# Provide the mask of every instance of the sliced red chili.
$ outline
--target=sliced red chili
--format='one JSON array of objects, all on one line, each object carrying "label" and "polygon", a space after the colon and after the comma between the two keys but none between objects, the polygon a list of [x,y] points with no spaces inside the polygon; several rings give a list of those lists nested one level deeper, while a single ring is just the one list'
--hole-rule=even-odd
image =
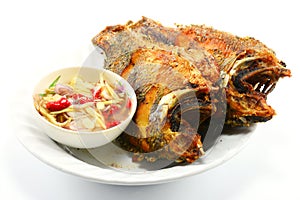
[{"label": "sliced red chili", "polygon": [[117,106],[113,104],[112,104],[109,110],[109,114],[112,115],[119,111],[120,108]]},{"label": "sliced red chili", "polygon": [[125,107],[130,109],[132,105],[132,103],[130,99],[128,98],[126,105],[127,106]]},{"label": "sliced red chili", "polygon": [[84,104],[89,102],[93,102],[93,99],[86,96],[82,94],[73,94],[72,97],[74,101],[74,104]]},{"label": "sliced red chili", "polygon": [[57,101],[53,101],[49,102],[46,104],[46,108],[52,112],[55,111],[59,111],[64,109],[70,106],[71,104],[67,98],[63,97]]},{"label": "sliced red chili", "polygon": [[93,95],[94,99],[102,99],[102,98],[101,94],[103,89],[101,88],[95,91],[93,88],[91,91]]},{"label": "sliced red chili", "polygon": [[106,128],[110,128],[118,125],[119,124],[121,123],[118,121],[113,121],[111,122],[107,122],[106,124]]}]

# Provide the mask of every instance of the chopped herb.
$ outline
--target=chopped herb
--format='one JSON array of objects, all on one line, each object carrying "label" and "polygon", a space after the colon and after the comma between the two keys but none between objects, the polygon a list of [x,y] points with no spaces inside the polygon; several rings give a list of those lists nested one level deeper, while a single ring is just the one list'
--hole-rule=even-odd
[{"label": "chopped herb", "polygon": [[60,74],[49,86],[48,88],[54,87],[57,83],[61,76]]}]

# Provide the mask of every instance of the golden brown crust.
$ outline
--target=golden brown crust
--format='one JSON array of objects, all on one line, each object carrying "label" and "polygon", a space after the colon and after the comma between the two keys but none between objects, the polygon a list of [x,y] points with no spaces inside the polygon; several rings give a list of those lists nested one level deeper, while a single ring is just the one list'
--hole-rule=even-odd
[{"label": "golden brown crust", "polygon": [[[140,90],[138,108],[135,118],[138,126],[149,126],[151,113],[159,100],[171,91],[187,88],[193,88],[199,101],[200,113],[223,113],[219,110],[213,111],[212,102],[219,99],[211,99],[225,88],[227,101],[227,123],[234,126],[247,126],[253,123],[266,121],[271,119],[275,113],[274,109],[266,103],[266,97],[274,88],[280,77],[291,76],[290,70],[286,69],[285,64],[277,58],[273,50],[254,38],[248,37],[242,38],[226,32],[220,31],[204,25],[177,25],[177,27],[165,27],[160,23],[145,17],[136,22],[129,21],[126,25],[109,26],[94,37],[92,42],[104,50],[107,57],[105,67],[125,77],[136,90]],[[170,119],[177,114],[170,116],[170,109],[168,119],[159,132],[155,132],[148,137],[150,132],[146,129],[134,137],[125,134],[121,136],[123,141],[129,141],[139,152],[154,152],[155,157],[173,159],[174,155],[187,162],[192,162],[201,155],[201,142],[198,134],[194,135],[196,131],[184,120],[180,122],[184,128],[179,132],[172,130],[173,123]],[[190,146],[184,145],[186,151],[181,151],[181,145],[190,141]],[[167,88],[168,92],[164,93],[164,88]],[[144,87],[149,87],[146,91]]]},{"label": "golden brown crust", "polygon": [[[137,131],[133,134],[122,134],[123,142],[127,141],[135,147],[131,151],[147,153],[151,153],[152,160],[160,158],[175,159],[181,157],[180,160],[190,162],[198,159],[201,154],[200,147],[202,147],[201,138],[194,129],[190,128],[191,133],[171,131],[170,116],[166,121],[158,122],[150,121],[152,115],[161,115],[158,106],[161,99],[173,91],[189,88],[193,91],[206,94],[208,95],[210,89],[204,78],[202,77],[200,72],[185,59],[173,52],[157,49],[139,49],[132,53],[129,63],[122,72],[121,76],[128,80],[131,85],[135,88],[138,98],[138,105],[137,110],[133,119]],[[162,123],[162,127],[158,130],[156,123]],[[171,106],[167,111],[171,114]],[[190,109],[200,109],[199,106]],[[211,107],[207,106],[205,112]],[[182,151],[185,146],[186,151]],[[185,156],[188,160],[183,159]],[[195,137],[190,136],[195,134]]]},{"label": "golden brown crust", "polygon": [[152,49],[169,51],[182,56],[192,65],[198,69],[207,82],[213,83],[219,80],[220,74],[219,75],[220,70],[218,65],[210,54],[203,48],[200,50],[195,51],[192,49],[189,50],[175,45],[175,40],[178,33],[175,29],[162,26],[161,24],[143,16],[142,20],[135,23],[131,21],[124,25],[109,26],[98,34],[92,39],[93,43],[104,50],[107,57],[106,62],[106,68],[120,74],[123,70],[125,66],[127,66],[132,53],[139,49]]},{"label": "golden brown crust", "polygon": [[[139,49],[131,54],[131,58],[129,63],[124,69],[121,74],[121,76],[128,80],[134,88],[139,87],[135,85],[141,85],[154,84],[159,83],[168,86],[172,90],[181,88],[185,87],[189,87],[193,86],[195,90],[200,92],[209,93],[211,88],[208,81],[202,77],[201,72],[187,60],[176,53],[164,50],[158,49]],[[134,74],[133,80],[130,79],[130,74]],[[143,82],[142,84],[138,84],[138,82]]]}]

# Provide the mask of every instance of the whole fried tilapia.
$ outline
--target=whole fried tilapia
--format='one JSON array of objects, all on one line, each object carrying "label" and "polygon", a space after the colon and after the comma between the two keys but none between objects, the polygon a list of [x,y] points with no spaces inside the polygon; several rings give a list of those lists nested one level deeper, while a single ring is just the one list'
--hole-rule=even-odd
[{"label": "whole fried tilapia", "polygon": [[[198,123],[202,124],[213,115],[219,115],[224,111],[223,106],[216,107],[214,103],[223,101],[218,94],[222,93],[222,89],[226,90],[227,107],[226,114],[226,123],[235,126],[247,126],[256,122],[264,122],[271,119],[275,113],[272,107],[267,104],[266,100],[267,96],[274,88],[279,78],[292,75],[290,70],[286,69],[284,62],[277,59],[274,52],[261,42],[250,37],[241,38],[203,25],[192,25],[188,26],[178,25],[174,27],[166,27],[155,21],[144,17],[139,21],[135,23],[131,21],[124,25],[109,26],[91,40],[94,44],[104,50],[106,57],[105,67],[125,77],[135,88],[140,99],[135,119],[136,124],[135,135],[122,135],[120,140],[127,141],[140,152],[158,152],[155,157],[172,158],[179,155],[180,160],[192,162],[201,155],[201,143],[194,133],[198,131],[189,124],[196,124],[189,119],[181,119],[182,109],[177,110],[187,104],[183,110],[190,110],[197,111],[201,114]],[[170,149],[166,144],[170,144],[173,139],[167,139],[165,143],[154,138],[171,138],[178,133],[178,127],[184,127],[179,133],[178,141],[191,144],[185,152],[178,143]],[[164,111],[157,109],[158,102],[167,99],[172,102],[170,98],[175,91],[178,97],[171,106],[165,107]],[[178,103],[181,96],[188,96],[192,91],[199,104],[189,104],[191,97],[184,97],[182,103]],[[163,126],[158,126],[160,130],[154,129],[152,124],[156,124],[164,120]],[[184,139],[187,131],[189,135],[194,135],[193,139],[181,140],[182,136]],[[152,99],[152,104],[145,104],[144,99]],[[181,150],[171,156],[168,152],[176,152],[175,148]],[[161,116],[153,120],[154,115]],[[168,68],[172,73],[168,75]],[[141,118],[143,123],[139,124]],[[163,92],[153,92],[153,90]]]},{"label": "whole fried tilapia", "polygon": [[[136,41],[137,45],[131,46],[131,39],[144,38],[154,45],[159,45],[163,44],[169,46],[170,48],[181,47],[188,51],[203,54],[209,59],[208,63],[212,63],[217,62],[218,66],[214,65],[204,65],[200,64],[200,70],[203,76],[209,81],[215,82],[220,77],[222,80],[222,86],[226,88],[227,92],[228,107],[227,114],[227,124],[236,125],[250,125],[251,123],[267,121],[273,117],[275,113],[274,109],[266,103],[267,96],[274,88],[279,78],[287,76],[292,76],[290,70],[286,68],[285,63],[277,59],[275,52],[261,42],[250,37],[243,38],[202,25],[192,25],[188,26],[178,25],[176,28],[166,27],[155,21],[145,17],[136,23],[129,21],[125,26],[119,25],[109,27],[93,38],[93,43],[104,49],[108,56],[108,67],[111,60],[120,53],[115,49],[121,49],[126,52],[128,48],[144,47],[144,43],[139,40]],[[120,38],[130,41],[127,45],[123,46],[123,43],[116,43]],[[207,56],[208,51],[211,55]],[[214,60],[210,57],[214,56]],[[218,73],[219,77],[215,77]],[[196,57],[195,55],[192,60]]]},{"label": "whole fried tilapia", "polygon": [[[146,158],[153,161],[158,158],[165,158],[172,160],[192,162],[199,158],[203,153],[201,138],[197,131],[198,131],[199,122],[203,122],[209,119],[216,111],[216,102],[212,102],[210,99],[217,100],[211,96],[217,96],[219,89],[218,80],[220,75],[218,66],[213,57],[203,49],[203,51],[187,50],[184,48],[157,42],[156,43],[150,38],[142,34],[131,31],[123,26],[117,26],[113,27],[107,27],[104,31],[94,38],[93,42],[105,51],[106,57],[105,68],[109,69],[119,74],[126,79],[136,91],[138,100],[138,107],[134,119],[134,123],[117,139],[124,146],[128,146],[131,151],[138,152],[143,152]],[[187,117],[193,114],[193,117]],[[141,154],[137,157],[141,158]]]}]

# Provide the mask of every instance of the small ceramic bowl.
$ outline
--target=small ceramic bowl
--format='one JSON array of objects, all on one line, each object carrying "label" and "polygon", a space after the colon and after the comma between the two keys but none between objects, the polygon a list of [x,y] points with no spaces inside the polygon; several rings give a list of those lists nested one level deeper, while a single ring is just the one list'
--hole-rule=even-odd
[{"label": "small ceramic bowl", "polygon": [[72,147],[79,148],[93,148],[101,146],[106,144],[110,142],[120,135],[126,128],[132,119],[135,112],[137,106],[137,102],[136,95],[133,89],[127,81],[117,74],[107,70],[99,68],[79,67],[71,67],[69,68],[64,68],[53,72],[49,74],[40,80],[36,85],[34,89],[33,94],[39,94],[44,92],[46,88],[50,85],[55,78],[61,74],[60,83],[66,83],[70,82],[72,78],[76,76],[80,76],[84,80],[91,82],[97,82],[99,79],[99,73],[102,73],[104,80],[108,81],[111,85],[119,84],[121,83],[124,87],[127,94],[130,99],[132,104],[131,104],[129,116],[119,124],[110,128],[104,130],[94,131],[76,131],[60,127],[53,124],[46,119],[34,108],[34,114],[40,127],[49,137],[58,142]]}]

